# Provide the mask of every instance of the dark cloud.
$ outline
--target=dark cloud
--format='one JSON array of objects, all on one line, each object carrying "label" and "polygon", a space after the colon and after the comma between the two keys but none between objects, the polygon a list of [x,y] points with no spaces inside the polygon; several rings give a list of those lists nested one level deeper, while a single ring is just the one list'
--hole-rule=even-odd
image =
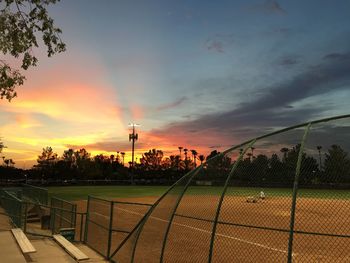
[{"label": "dark cloud", "polygon": [[215,36],[208,38],[205,44],[206,49],[210,50],[211,51],[215,51],[220,53],[224,53],[225,49],[233,44],[234,41],[233,36],[232,34],[216,34]]},{"label": "dark cloud", "polygon": [[213,50],[216,51],[220,53],[224,53],[224,47],[223,49],[224,44],[220,41],[216,40],[212,40],[214,41],[209,42],[207,46],[208,51],[209,50]]},{"label": "dark cloud", "polygon": [[298,75],[292,79],[274,86],[265,90],[265,94],[251,103],[247,104],[243,104],[237,109],[232,112],[238,114],[253,111],[257,109],[261,110],[270,109],[276,109],[283,106],[288,105],[299,100],[326,93],[335,89],[343,89],[345,85],[339,85],[340,82],[350,83],[350,55],[347,59],[337,60],[328,60],[315,68],[312,68]]},{"label": "dark cloud", "polygon": [[281,6],[277,1],[271,0],[266,0],[264,3],[255,5],[251,7],[251,10],[256,11],[262,12],[268,14],[283,14],[283,15],[287,14],[287,11],[281,7]]},{"label": "dark cloud", "polygon": [[161,111],[169,109],[174,108],[180,105],[185,101],[187,100],[187,97],[184,96],[178,99],[173,102],[166,104],[161,105],[156,108],[157,111]]},{"label": "dark cloud", "polygon": [[339,60],[344,59],[349,59],[350,57],[350,55],[349,54],[335,53],[331,53],[326,55],[322,58],[327,59],[335,59]]},{"label": "dark cloud", "polygon": [[293,108],[292,104],[311,97],[328,93],[332,91],[344,89],[350,84],[350,53],[343,54],[343,59],[328,59],[324,60],[316,67],[312,68],[308,68],[303,72],[293,78],[286,81],[265,89],[253,100],[239,104],[236,108],[225,112],[203,115],[195,120],[176,123],[171,124],[163,129],[153,130],[152,132],[159,135],[166,134],[176,134],[176,136],[185,136],[191,130],[198,130],[201,134],[191,140],[199,144],[203,143],[204,138],[210,140],[208,146],[215,144],[221,144],[230,139],[233,144],[244,139],[251,138],[269,132],[273,129],[287,127],[302,122],[318,118],[333,105],[316,104],[308,106]]},{"label": "dark cloud", "polygon": [[300,58],[297,56],[287,56],[280,58],[278,62],[278,65],[283,66],[292,66],[297,64],[300,63]]}]

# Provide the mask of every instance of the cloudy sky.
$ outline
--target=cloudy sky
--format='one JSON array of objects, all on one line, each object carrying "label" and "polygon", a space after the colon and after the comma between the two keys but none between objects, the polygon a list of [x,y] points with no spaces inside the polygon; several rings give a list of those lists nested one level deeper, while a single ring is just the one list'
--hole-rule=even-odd
[{"label": "cloudy sky", "polygon": [[301,122],[336,115],[350,113],[350,4],[349,0],[325,1],[317,0],[301,1],[264,0],[248,1],[222,1],[106,0],[62,0],[49,10],[56,23],[63,31],[63,39],[67,46],[67,51],[52,58],[45,57],[45,49],[34,50],[39,59],[39,66],[26,72],[27,81],[18,91],[18,97],[10,102],[0,100],[0,135],[6,146],[3,155],[14,160],[19,167],[31,167],[44,146],[51,146],[59,154],[69,147],[76,149],[84,147],[94,154],[103,153],[109,154],[125,150],[129,159],[128,122],[135,122],[141,124],[138,130],[140,138],[136,145],[138,154],[152,148],[162,149],[167,155],[178,152],[178,146],[196,150],[201,154],[206,154],[215,149],[222,150],[253,136]]}]

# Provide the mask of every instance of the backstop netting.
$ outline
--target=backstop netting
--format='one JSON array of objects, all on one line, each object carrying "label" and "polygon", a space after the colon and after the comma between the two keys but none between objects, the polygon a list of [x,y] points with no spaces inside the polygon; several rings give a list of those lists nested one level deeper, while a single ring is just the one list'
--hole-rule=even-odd
[{"label": "backstop netting", "polygon": [[350,115],[346,115],[302,124],[265,135],[243,143],[216,155],[184,176],[162,195],[121,243],[111,246],[109,256],[114,262],[345,262],[350,261],[349,245],[350,241],[350,156]]}]

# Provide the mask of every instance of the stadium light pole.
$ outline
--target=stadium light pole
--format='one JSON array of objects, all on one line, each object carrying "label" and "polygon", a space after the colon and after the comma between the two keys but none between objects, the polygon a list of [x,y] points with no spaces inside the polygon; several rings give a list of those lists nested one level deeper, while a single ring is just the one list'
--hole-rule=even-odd
[{"label": "stadium light pole", "polygon": [[131,182],[133,185],[133,179],[134,163],[134,157],[135,145],[135,141],[139,140],[138,139],[138,135],[139,134],[135,133],[135,128],[136,126],[140,126],[139,124],[131,123],[129,123],[128,127],[132,127],[132,132],[133,133],[129,134],[129,141],[132,141],[132,154],[131,171]]}]

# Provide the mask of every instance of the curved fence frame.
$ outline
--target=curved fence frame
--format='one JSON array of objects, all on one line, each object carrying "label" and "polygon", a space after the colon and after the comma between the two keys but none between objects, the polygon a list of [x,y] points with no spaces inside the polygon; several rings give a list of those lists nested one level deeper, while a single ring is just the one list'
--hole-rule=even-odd
[{"label": "curved fence frame", "polygon": [[[304,128],[304,133],[300,141],[300,148],[298,153],[291,199],[289,229],[271,228],[269,230],[275,230],[289,234],[286,261],[293,262],[293,246],[294,234],[326,235],[336,237],[341,237],[350,238],[350,235],[325,234],[305,231],[295,230],[295,222],[297,199],[299,184],[299,179],[301,171],[301,166],[304,150],[304,146],[309,134],[310,129],[316,124],[348,118],[350,117],[350,114],[308,122],[300,124],[277,131],[263,135],[251,140],[249,140],[228,149],[221,154],[217,155],[184,176],[173,185],[159,198],[142,219],[129,234],[123,242],[110,254],[110,258],[117,262],[124,262],[117,257],[124,250],[128,250],[129,260],[125,261],[126,262],[135,262],[135,252],[141,241],[141,236],[144,231],[146,225],[151,219],[153,214],[168,195],[170,195],[174,188],[183,185],[181,190],[168,215],[164,219],[167,223],[164,233],[160,235],[163,241],[160,249],[159,258],[153,258],[154,262],[164,262],[164,251],[167,245],[168,235],[174,219],[179,204],[182,199],[193,179],[197,174],[205,165],[222,156],[240,148],[244,147],[227,176],[218,202],[215,217],[211,220],[206,220],[212,222],[212,226],[209,250],[208,262],[212,262],[213,258],[213,250],[215,241],[217,225],[219,221],[220,212],[222,205],[230,180],[247,150],[253,147],[255,143],[263,139],[276,135],[300,128]],[[248,226],[246,227],[259,228],[258,226]],[[146,253],[143,257],[147,257],[147,251],[142,251]]]}]

